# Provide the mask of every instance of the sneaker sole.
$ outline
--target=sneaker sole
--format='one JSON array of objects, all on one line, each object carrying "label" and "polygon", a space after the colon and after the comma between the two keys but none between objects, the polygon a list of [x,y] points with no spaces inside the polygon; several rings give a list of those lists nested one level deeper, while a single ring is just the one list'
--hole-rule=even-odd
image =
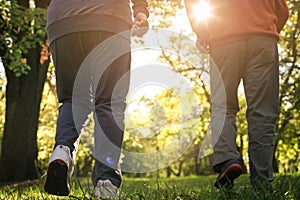
[{"label": "sneaker sole", "polygon": [[214,183],[215,187],[219,188],[223,186],[227,183],[233,184],[233,180],[240,176],[242,173],[242,167],[238,164],[232,164],[219,176],[215,184]]},{"label": "sneaker sole", "polygon": [[47,193],[60,196],[68,196],[70,192],[68,181],[67,179],[68,175],[68,170],[67,166],[54,161],[55,162],[50,163],[47,172],[47,176],[44,189]]}]

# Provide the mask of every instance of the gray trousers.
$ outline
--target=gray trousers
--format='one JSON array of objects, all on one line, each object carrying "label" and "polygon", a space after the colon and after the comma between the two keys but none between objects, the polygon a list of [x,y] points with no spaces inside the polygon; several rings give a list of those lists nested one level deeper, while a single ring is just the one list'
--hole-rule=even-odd
[{"label": "gray trousers", "polygon": [[[101,51],[110,55],[123,45],[125,49],[128,49],[127,53],[120,55],[116,58],[107,56],[103,56],[95,54],[94,57],[89,59],[91,61],[85,63],[86,68],[82,70],[82,64],[91,51],[101,43],[114,35],[108,32],[92,31],[90,32],[80,32],[66,35],[55,40],[50,47],[52,54],[56,72],[56,82],[58,99],[61,104],[59,111],[55,141],[55,146],[60,145],[68,146],[75,159],[76,150],[79,139],[80,132],[88,118],[88,115],[93,111],[95,122],[94,137],[95,135],[95,146],[94,157],[96,161],[92,177],[94,186],[99,180],[110,179],[113,184],[119,187],[121,183],[121,173],[119,163],[124,130],[124,120],[125,100],[129,86],[129,75],[131,58],[130,53],[130,41],[119,36],[116,42],[118,46],[111,44],[106,46]],[[103,70],[101,74],[96,74],[97,70]],[[79,86],[74,88],[76,80]],[[74,96],[78,97],[75,103]],[[103,63],[109,63],[106,67]],[[121,84],[118,82],[122,79]],[[81,105],[76,107],[75,104]],[[81,76],[77,74],[84,74]]]},{"label": "gray trousers", "polygon": [[213,165],[216,172],[216,166],[220,166],[220,164],[232,159],[240,159],[240,155],[237,150],[236,141],[237,132],[236,119],[236,115],[239,110],[238,96],[237,93],[240,82],[242,79],[246,98],[247,106],[246,116],[248,125],[248,136],[249,146],[248,150],[250,162],[250,180],[254,186],[259,181],[270,183],[273,179],[273,173],[272,162],[274,149],[276,122],[278,117],[279,103],[279,68],[277,42],[275,38],[257,35],[245,40],[239,41],[215,48],[211,52],[212,61],[211,66],[211,123],[214,148],[214,158]]}]

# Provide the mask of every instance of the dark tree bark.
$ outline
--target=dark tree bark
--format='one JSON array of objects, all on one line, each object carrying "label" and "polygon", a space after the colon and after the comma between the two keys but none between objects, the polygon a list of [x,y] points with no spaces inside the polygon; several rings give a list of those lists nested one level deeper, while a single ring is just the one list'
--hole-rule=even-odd
[{"label": "dark tree bark", "polygon": [[[29,50],[28,54],[23,57],[27,59],[27,64],[30,65],[31,69],[28,74],[17,77],[15,75],[10,69],[6,68],[5,69],[7,79],[6,92],[6,109],[4,129],[3,139],[2,139],[0,167],[0,182],[5,183],[15,182],[38,178],[38,173],[36,164],[37,158],[37,134],[39,114],[41,98],[49,63],[48,59],[42,65],[40,61],[41,51],[41,46],[38,45],[34,48]],[[19,1],[20,6],[28,7],[28,1],[20,0]],[[9,64],[4,62],[5,67]]]},{"label": "dark tree bark", "polygon": [[41,8],[47,8],[49,4],[51,1],[52,0],[35,0],[35,3],[36,7]]},{"label": "dark tree bark", "polygon": [[18,4],[23,7],[26,8],[30,7],[29,6],[29,0],[17,0]]}]

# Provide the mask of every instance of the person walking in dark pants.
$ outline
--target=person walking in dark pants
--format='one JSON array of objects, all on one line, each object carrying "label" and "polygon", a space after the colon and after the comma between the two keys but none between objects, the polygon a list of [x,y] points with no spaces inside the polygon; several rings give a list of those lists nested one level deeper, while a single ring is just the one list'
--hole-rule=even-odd
[{"label": "person walking in dark pants", "polygon": [[[65,196],[70,194],[70,178],[73,172],[75,157],[80,133],[89,114],[93,111],[95,122],[95,164],[92,176],[92,181],[95,188],[95,194],[97,198],[111,198],[116,197],[122,181],[122,177],[119,162],[124,130],[124,111],[126,106],[125,101],[129,86],[129,75],[131,58],[130,53],[130,30],[134,28],[136,36],[141,36],[145,33],[148,26],[148,5],[147,0],[91,0],[87,1],[81,0],[52,0],[48,8],[47,27],[47,32],[55,68],[57,92],[58,99],[61,104],[57,121],[57,125],[54,150],[50,158],[44,188],[50,194]],[[94,55],[96,62],[88,62],[87,57],[98,48],[107,54]],[[115,58],[101,57],[101,55],[109,55],[122,48],[126,50]],[[94,65],[84,71],[84,79],[79,74],[80,68],[88,65]],[[100,68],[103,72],[99,78],[92,70],[96,71]],[[113,42],[108,45],[101,45],[108,40],[113,37]],[[115,89],[121,79],[122,88]],[[80,87],[74,87],[78,80]],[[132,2],[133,14],[130,7]],[[135,20],[132,22],[132,13]],[[96,80],[97,84],[91,84]],[[108,65],[103,64],[107,61]]]},{"label": "person walking in dark pants", "polygon": [[204,22],[198,23],[193,10],[196,3],[192,0],[185,0],[187,12],[193,29],[198,38],[197,43],[208,51],[212,60],[210,72],[211,80],[211,124],[213,144],[213,170],[219,174],[214,186],[219,189],[233,186],[234,180],[242,173],[241,158],[236,145],[237,128],[236,123],[236,115],[239,110],[237,92],[241,79],[243,83],[247,105],[246,117],[248,124],[248,131],[250,170],[250,179],[254,189],[272,191],[273,172],[272,163],[274,150],[276,126],[279,107],[279,60],[277,46],[279,35],[289,16],[288,9],[285,0],[228,0],[224,1],[214,0],[207,1],[211,9],[211,16]]}]

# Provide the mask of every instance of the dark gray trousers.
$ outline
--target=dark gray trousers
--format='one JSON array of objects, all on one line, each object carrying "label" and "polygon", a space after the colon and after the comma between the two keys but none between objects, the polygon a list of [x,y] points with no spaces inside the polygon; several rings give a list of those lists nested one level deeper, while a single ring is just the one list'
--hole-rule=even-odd
[{"label": "dark gray trousers", "polygon": [[211,51],[211,57],[214,63],[211,63],[211,121],[214,149],[214,157],[213,166],[215,167],[228,160],[235,159],[240,159],[240,155],[237,150],[236,141],[237,132],[236,119],[236,115],[239,110],[238,97],[237,93],[240,82],[242,79],[246,98],[247,106],[246,116],[248,124],[249,155],[250,163],[250,178],[253,185],[256,185],[259,180],[269,183],[273,180],[273,171],[272,164],[276,123],[278,117],[279,97],[279,67],[277,45],[276,39],[271,37],[255,35],[249,39],[235,42],[222,46],[216,48]]},{"label": "dark gray trousers", "polygon": [[[112,44],[101,47],[103,52],[113,52],[122,46],[129,51],[115,58],[107,56],[103,57],[100,55],[95,54],[93,58],[88,58],[92,61],[85,62],[85,69],[80,71],[82,64],[93,49],[98,48],[100,43],[113,36],[113,34],[108,32],[90,31],[92,32],[80,32],[66,35],[54,41],[50,47],[52,54],[56,72],[57,93],[60,104],[55,141],[55,146],[60,145],[68,146],[75,158],[76,151],[79,135],[89,115],[93,110],[95,122],[95,147],[94,156],[96,161],[93,173],[93,184],[96,185],[98,180],[109,179],[119,188],[122,179],[119,163],[124,130],[124,123],[125,99],[128,91],[129,83],[129,75],[131,58],[130,53],[130,41],[122,37],[118,37],[117,42],[118,46]],[[97,74],[97,70],[104,71]],[[74,97],[74,92],[77,98],[75,101]],[[110,64],[104,67],[104,63]],[[77,88],[74,87],[77,80]],[[79,75],[79,70],[82,75]]]}]

